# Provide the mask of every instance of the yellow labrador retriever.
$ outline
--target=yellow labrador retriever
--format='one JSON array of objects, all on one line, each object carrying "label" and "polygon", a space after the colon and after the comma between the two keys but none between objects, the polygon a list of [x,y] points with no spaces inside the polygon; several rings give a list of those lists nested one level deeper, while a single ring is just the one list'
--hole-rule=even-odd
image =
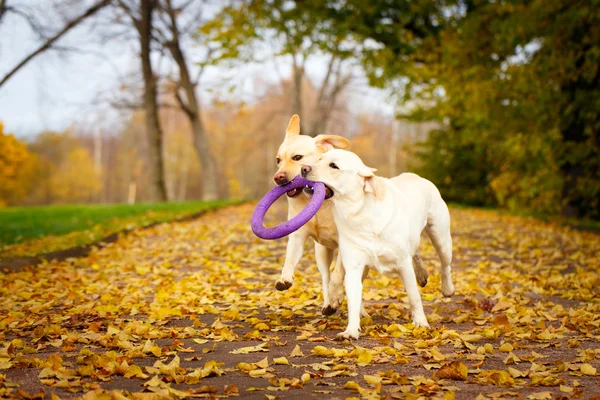
[{"label": "yellow labrador retriever", "polygon": [[[338,235],[332,212],[332,205],[330,201],[325,201],[315,216],[303,227],[289,236],[284,264],[280,278],[276,283],[276,289],[281,290],[286,290],[292,286],[294,279],[294,271],[302,255],[304,244],[309,237],[314,239],[316,262],[322,278],[323,301],[322,312],[325,316],[333,314],[343,301],[344,295],[343,281],[344,277],[344,270],[339,253],[337,259],[330,284],[330,266],[334,255],[334,251],[338,246]],[[276,185],[284,185],[300,175],[302,164],[315,164],[323,154],[333,149],[341,149],[346,148],[351,144],[348,140],[340,136],[332,135],[320,135],[312,137],[300,134],[300,119],[298,115],[293,115],[290,120],[287,127],[284,140],[278,151],[276,160],[278,169],[273,178]],[[295,189],[287,192],[288,202],[288,219],[293,218],[305,207],[310,199],[309,195],[303,195],[301,189]],[[424,286],[427,282],[427,273],[417,253],[413,259],[413,263],[420,285]],[[361,307],[361,314],[367,315],[365,310]],[[330,198],[332,193],[328,191],[326,197]]]},{"label": "yellow labrador retriever", "polygon": [[[286,290],[292,286],[294,279],[294,271],[302,255],[304,244],[308,238],[313,238],[315,243],[315,254],[316,262],[322,278],[323,301],[322,314],[329,315],[334,313],[337,307],[331,306],[328,287],[330,279],[330,266],[334,255],[334,251],[338,246],[338,237],[329,202],[325,201],[315,216],[304,226],[290,235],[288,239],[285,260],[280,279],[276,283],[276,289],[281,290]],[[319,135],[314,138],[306,135],[300,135],[300,119],[298,115],[293,115],[289,122],[284,139],[278,151],[276,161],[278,169],[273,178],[274,182],[278,185],[284,185],[300,175],[302,165],[316,163],[323,153],[335,148],[347,148],[350,143],[346,138],[334,135]],[[301,188],[291,190],[287,193],[288,201],[288,219],[292,218],[305,208],[310,199]],[[339,256],[334,270],[343,271]],[[335,299],[338,306],[343,300],[343,292],[342,299]]]},{"label": "yellow labrador retriever", "polygon": [[359,338],[360,312],[362,304],[362,279],[365,268],[374,267],[381,273],[399,272],[406,290],[414,325],[428,327],[428,322],[423,309],[412,260],[419,246],[421,233],[424,229],[432,241],[441,261],[442,292],[444,296],[453,296],[454,288],[451,277],[452,239],[450,233],[450,216],[447,206],[434,184],[412,173],[405,173],[391,179],[374,176],[374,170],[366,166],[356,154],[343,150],[332,150],[322,155],[319,161],[312,166],[306,165],[302,167],[302,176],[306,179],[323,182],[329,189],[333,214],[339,237],[339,251],[345,271],[344,285],[348,303],[348,324],[346,330],[337,336],[344,338]]}]

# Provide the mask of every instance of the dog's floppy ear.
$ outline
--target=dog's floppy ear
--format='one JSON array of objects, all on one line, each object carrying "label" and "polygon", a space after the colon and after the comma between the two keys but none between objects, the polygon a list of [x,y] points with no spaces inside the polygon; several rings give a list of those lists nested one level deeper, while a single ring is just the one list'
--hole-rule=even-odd
[{"label": "dog's floppy ear", "polygon": [[359,176],[367,178],[372,177],[374,176],[374,172],[378,171],[376,170],[378,169],[368,167],[363,165],[359,170],[358,173]]},{"label": "dog's floppy ear", "polygon": [[295,136],[300,134],[300,117],[296,114],[294,114],[291,118],[286,129],[286,137]]},{"label": "dog's floppy ear", "polygon": [[331,150],[335,148],[343,149],[347,148],[350,144],[349,140],[343,137],[335,135],[319,135],[315,137],[315,144],[319,147],[323,147],[327,151]]},{"label": "dog's floppy ear", "polygon": [[377,196],[375,185],[375,177],[374,173],[378,170],[364,166],[358,171],[359,176],[364,177],[364,183],[363,188],[366,193],[371,193]]}]

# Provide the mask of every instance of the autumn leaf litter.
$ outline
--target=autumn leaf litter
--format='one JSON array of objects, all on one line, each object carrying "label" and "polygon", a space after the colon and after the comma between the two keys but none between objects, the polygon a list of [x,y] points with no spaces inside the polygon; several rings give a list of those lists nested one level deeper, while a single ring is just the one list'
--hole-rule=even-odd
[{"label": "autumn leaf litter", "polygon": [[59,398],[80,397],[190,398],[203,397],[285,398],[291,395],[336,398],[478,398],[520,397],[533,399],[590,397],[600,395],[600,286],[599,235],[546,224],[533,219],[501,215],[492,211],[452,209],[454,246],[453,276],[457,293],[452,299],[442,298],[434,250],[425,238],[420,250],[430,275],[429,284],[421,291],[431,329],[414,328],[410,322],[405,293],[399,279],[370,275],[363,295],[371,317],[362,319],[363,332],[360,341],[335,342],[334,337],[345,325],[345,307],[333,317],[320,316],[320,280],[309,245],[292,287],[284,293],[273,289],[284,258],[285,240],[264,242],[252,236],[248,223],[253,205],[243,205],[212,212],[193,222],[165,224],[130,234],[84,258],[47,263],[30,270],[1,274],[1,305],[0,394],[5,397],[32,397],[43,392]]}]

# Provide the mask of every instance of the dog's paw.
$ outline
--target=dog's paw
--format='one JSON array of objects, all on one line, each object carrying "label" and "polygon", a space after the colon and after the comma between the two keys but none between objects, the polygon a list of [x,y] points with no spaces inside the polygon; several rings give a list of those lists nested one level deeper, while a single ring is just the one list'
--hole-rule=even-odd
[{"label": "dog's paw", "polygon": [[428,281],[428,275],[425,271],[425,275],[420,275],[422,274],[417,275],[417,281],[420,287],[424,287],[427,285]]},{"label": "dog's paw", "polygon": [[424,318],[414,318],[412,322],[415,327],[417,328],[421,327],[428,328],[430,327],[428,322],[426,318],[422,317]]},{"label": "dog's paw", "polygon": [[329,305],[334,309],[339,309],[344,299],[344,290],[343,286],[339,287],[330,284],[328,289],[329,293]]},{"label": "dog's paw", "polygon": [[337,334],[336,338],[337,340],[354,339],[358,339],[359,337],[359,331],[357,330],[352,330],[346,329],[344,332]]},{"label": "dog's paw", "polygon": [[288,289],[292,286],[293,282],[291,281],[286,280],[282,278],[277,281],[275,286],[278,291],[283,291]]},{"label": "dog's paw", "polygon": [[329,316],[335,314],[337,310],[338,309],[331,306],[332,305],[327,305],[322,308],[322,314],[326,316]]},{"label": "dog's paw", "polygon": [[449,297],[453,296],[455,292],[455,288],[453,284],[451,283],[447,284],[442,284],[442,288],[441,289],[442,293],[445,297]]}]

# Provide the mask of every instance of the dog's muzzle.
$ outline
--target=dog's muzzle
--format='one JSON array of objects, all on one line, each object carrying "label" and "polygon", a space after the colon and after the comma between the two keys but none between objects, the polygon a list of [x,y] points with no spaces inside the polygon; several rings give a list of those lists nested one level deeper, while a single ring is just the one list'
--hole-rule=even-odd
[{"label": "dog's muzzle", "polygon": [[[301,174],[303,178],[308,179],[308,175],[312,171],[312,167],[308,166],[309,165],[304,165],[301,169]],[[326,184],[325,187],[326,191],[325,195],[325,199],[327,199],[331,198],[334,194],[334,193]],[[304,192],[304,193],[310,196],[314,193],[314,191],[311,187],[307,186],[303,188]]]},{"label": "dog's muzzle", "polygon": [[301,168],[301,173],[302,177],[306,179],[308,174],[312,171],[312,169],[311,167],[307,165],[303,165]]},{"label": "dog's muzzle", "polygon": [[[288,178],[286,174],[282,172],[275,175],[274,178],[275,183],[279,186],[282,186],[287,184],[291,182]],[[291,198],[299,196],[302,192],[301,188],[296,188],[290,190],[286,192],[286,195]]]}]

